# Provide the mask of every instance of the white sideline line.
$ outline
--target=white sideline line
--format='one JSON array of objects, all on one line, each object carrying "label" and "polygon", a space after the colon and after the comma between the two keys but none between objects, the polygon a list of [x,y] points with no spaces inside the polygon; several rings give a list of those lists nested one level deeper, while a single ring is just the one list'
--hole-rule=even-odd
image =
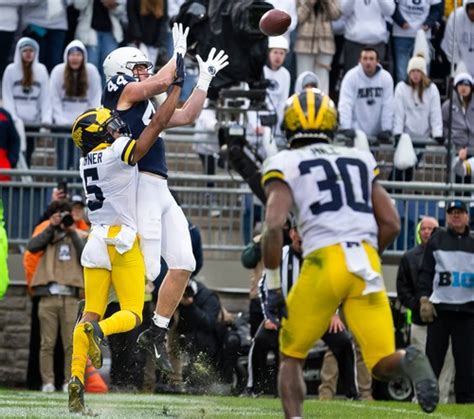
[{"label": "white sideline line", "polygon": [[[409,415],[423,416],[427,416],[427,413],[420,411],[398,408],[393,408],[385,406],[375,406],[370,404],[362,403],[356,403],[344,401],[331,401],[331,404],[338,404],[342,406],[348,406],[363,409],[367,409],[383,411],[397,413],[401,413]],[[452,419],[458,417],[456,416],[446,415],[438,413],[432,413],[428,416],[439,418],[450,418]]]}]

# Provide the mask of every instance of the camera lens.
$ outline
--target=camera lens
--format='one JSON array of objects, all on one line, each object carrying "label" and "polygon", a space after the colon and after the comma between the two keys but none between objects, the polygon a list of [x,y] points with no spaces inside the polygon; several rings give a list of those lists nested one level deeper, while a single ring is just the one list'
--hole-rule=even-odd
[{"label": "camera lens", "polygon": [[72,218],[71,214],[67,214],[63,215],[61,222],[62,223],[64,227],[71,227],[74,223],[73,216]]}]

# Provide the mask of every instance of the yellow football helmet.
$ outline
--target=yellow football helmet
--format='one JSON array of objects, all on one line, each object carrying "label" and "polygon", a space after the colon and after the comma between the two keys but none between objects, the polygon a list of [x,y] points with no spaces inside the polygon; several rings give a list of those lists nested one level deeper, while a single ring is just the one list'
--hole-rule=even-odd
[{"label": "yellow football helmet", "polygon": [[283,128],[290,146],[297,139],[299,144],[302,141],[312,142],[316,140],[331,141],[337,127],[337,111],[334,102],[325,94],[321,90],[314,88],[308,88],[298,94],[295,94],[288,99],[284,112]]},{"label": "yellow football helmet", "polygon": [[76,146],[82,150],[82,154],[85,155],[96,147],[102,143],[112,143],[115,139],[112,133],[118,131],[123,135],[131,136],[127,126],[116,112],[103,107],[93,109],[89,109],[76,118],[72,128],[72,137]]}]

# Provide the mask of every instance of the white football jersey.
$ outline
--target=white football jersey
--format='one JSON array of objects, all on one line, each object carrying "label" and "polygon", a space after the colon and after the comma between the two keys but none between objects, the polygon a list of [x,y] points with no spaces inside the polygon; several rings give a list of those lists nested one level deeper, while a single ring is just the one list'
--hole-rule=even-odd
[{"label": "white football jersey", "polygon": [[373,179],[378,175],[378,169],[374,158],[371,153],[351,148],[335,146],[327,144],[315,144],[301,148],[282,151],[265,161],[263,180],[264,184],[274,179],[286,182],[292,191],[299,233],[302,237],[303,255],[305,256],[317,249],[347,241],[366,241],[376,248],[378,231],[371,200]]},{"label": "white football jersey", "polygon": [[130,160],[137,141],[127,137],[119,137],[109,146],[103,148],[99,147],[80,159],[80,172],[87,201],[89,221],[94,225],[126,225],[137,231],[136,201],[138,178],[138,169]]}]

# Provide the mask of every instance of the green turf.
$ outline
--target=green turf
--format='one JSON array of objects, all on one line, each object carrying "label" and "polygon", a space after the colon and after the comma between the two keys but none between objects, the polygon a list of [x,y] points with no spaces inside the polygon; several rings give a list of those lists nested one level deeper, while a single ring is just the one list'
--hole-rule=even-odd
[{"label": "green turf", "polygon": [[[208,396],[192,396],[144,395],[116,394],[96,395],[86,394],[86,404],[96,416],[106,418],[151,418],[155,417],[170,418],[270,418],[281,417],[280,401],[272,398],[247,398]],[[322,402],[312,399],[305,401],[305,418],[403,418],[401,419],[425,417],[416,404],[387,402],[362,402],[342,401]],[[35,392],[8,390],[0,390],[0,418],[25,417],[77,417],[81,415],[69,415],[67,411],[67,395],[62,393],[46,394]],[[438,418],[474,418],[474,405],[442,405],[429,417]]]}]

